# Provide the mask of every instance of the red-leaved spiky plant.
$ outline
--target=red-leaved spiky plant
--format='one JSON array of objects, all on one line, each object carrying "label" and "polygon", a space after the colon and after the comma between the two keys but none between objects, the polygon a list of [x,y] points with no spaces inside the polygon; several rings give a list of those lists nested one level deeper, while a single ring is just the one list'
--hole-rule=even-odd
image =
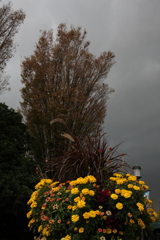
[{"label": "red-leaved spiky plant", "polygon": [[96,178],[98,183],[102,186],[106,183],[107,179],[112,176],[114,172],[125,172],[129,166],[123,159],[124,154],[117,154],[118,145],[112,148],[108,148],[106,133],[101,135],[97,127],[97,135],[94,139],[91,135],[86,135],[82,142],[79,137],[73,137],[69,134],[62,134],[62,136],[68,139],[71,143],[69,150],[62,155],[58,157],[49,160],[48,165],[46,172],[52,178],[61,182],[77,179],[79,177],[84,177],[88,175],[92,175]]}]

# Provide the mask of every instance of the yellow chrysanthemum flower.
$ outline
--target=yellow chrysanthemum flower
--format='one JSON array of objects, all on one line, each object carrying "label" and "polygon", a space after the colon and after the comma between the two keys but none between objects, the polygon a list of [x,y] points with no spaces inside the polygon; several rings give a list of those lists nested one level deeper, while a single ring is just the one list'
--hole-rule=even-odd
[{"label": "yellow chrysanthemum flower", "polygon": [[36,221],[34,220],[36,219],[32,218],[29,223],[28,226],[28,227],[32,226],[30,225]]},{"label": "yellow chrysanthemum flower", "polygon": [[148,203],[152,203],[152,200],[148,199],[146,199]]},{"label": "yellow chrysanthemum flower", "polygon": [[115,200],[118,199],[118,195],[116,194],[111,194],[110,197]]},{"label": "yellow chrysanthemum flower", "polygon": [[89,189],[87,188],[83,188],[85,189],[82,189],[81,193],[82,191],[82,194],[86,195],[89,194]]},{"label": "yellow chrysanthemum flower", "polygon": [[33,208],[37,207],[37,202],[32,202],[31,206],[29,207]]},{"label": "yellow chrysanthemum flower", "polygon": [[95,177],[91,175],[87,176],[87,177],[90,183],[95,183],[97,181]]},{"label": "yellow chrysanthemum flower", "polygon": [[85,179],[81,177],[80,177],[76,179],[77,184],[86,184],[86,179]]},{"label": "yellow chrysanthemum flower", "polygon": [[148,190],[150,188],[146,185],[142,185],[143,189]]},{"label": "yellow chrysanthemum flower", "polygon": [[117,179],[114,177],[113,177],[108,178],[112,181],[116,181]]},{"label": "yellow chrysanthemum flower", "polygon": [[136,181],[137,179],[137,177],[133,175],[132,175],[128,177],[128,180],[132,181]]},{"label": "yellow chrysanthemum flower", "polygon": [[72,211],[75,211],[77,208],[77,206],[72,206]]},{"label": "yellow chrysanthemum flower", "polygon": [[133,185],[134,190],[140,190],[140,187],[135,185],[134,187]]},{"label": "yellow chrysanthemum flower", "polygon": [[47,229],[45,227],[42,232],[43,235],[47,235],[46,234]]},{"label": "yellow chrysanthemum flower", "polygon": [[144,210],[144,205],[138,202],[137,204],[136,204],[139,210],[142,211]]},{"label": "yellow chrysanthemum flower", "polygon": [[117,177],[123,177],[123,175],[119,173],[114,173],[113,175]]},{"label": "yellow chrysanthemum flower", "polygon": [[82,208],[85,207],[86,203],[85,201],[81,200],[79,202],[78,200],[77,206],[78,208]]},{"label": "yellow chrysanthemum flower", "polygon": [[50,234],[50,231],[46,231],[45,234],[47,236],[51,235]]},{"label": "yellow chrysanthemum flower", "polygon": [[101,211],[97,210],[95,211],[98,216],[100,213],[100,212]]},{"label": "yellow chrysanthemum flower", "polygon": [[32,198],[30,198],[27,203],[28,205],[32,203],[33,202]]},{"label": "yellow chrysanthemum flower", "polygon": [[128,191],[125,189],[121,189],[121,196],[125,196],[123,195]]},{"label": "yellow chrysanthemum flower", "polygon": [[132,174],[127,173],[126,176],[127,177],[128,177]]},{"label": "yellow chrysanthemum flower", "polygon": [[106,231],[107,234],[111,234],[112,230],[109,228],[107,228]]},{"label": "yellow chrysanthemum flower", "polygon": [[121,190],[119,189],[115,189],[115,193],[117,194],[120,194],[121,192]]},{"label": "yellow chrysanthemum flower", "polygon": [[84,185],[85,184],[88,183],[88,178],[86,176],[83,180]]},{"label": "yellow chrysanthemum flower", "polygon": [[123,204],[119,202],[119,203],[116,204],[116,208],[120,210],[123,208]]},{"label": "yellow chrysanthemum flower", "polygon": [[70,209],[68,210],[72,209],[72,205],[68,205],[67,209]]},{"label": "yellow chrysanthemum flower", "polygon": [[30,218],[32,214],[32,210],[30,210],[27,214],[27,218]]},{"label": "yellow chrysanthemum flower", "polygon": [[76,197],[75,199],[74,197],[74,202],[77,202],[81,200],[80,197]]},{"label": "yellow chrysanthemum flower", "polygon": [[79,220],[79,216],[77,215],[72,215],[71,219],[73,223],[74,222],[77,222]]},{"label": "yellow chrysanthemum flower", "polygon": [[84,232],[84,228],[80,227],[82,228],[79,228],[79,233],[83,233]]},{"label": "yellow chrysanthemum flower", "polygon": [[128,184],[128,188],[133,188],[133,184]]},{"label": "yellow chrysanthemum flower", "polygon": [[41,187],[45,184],[44,181],[41,180],[35,187],[35,189],[43,188]]},{"label": "yellow chrysanthemum flower", "polygon": [[73,186],[77,185],[77,181],[75,180],[71,181],[69,184],[72,186]]},{"label": "yellow chrysanthemum flower", "polygon": [[71,194],[78,194],[79,193],[79,189],[78,188],[74,188],[72,189],[71,190]]},{"label": "yellow chrysanthemum flower", "polygon": [[50,179],[45,179],[45,181],[46,183],[51,184],[53,181]]},{"label": "yellow chrysanthemum flower", "polygon": [[146,183],[143,181],[139,181],[139,184],[144,185]]},{"label": "yellow chrysanthemum flower", "polygon": [[31,194],[31,199],[32,197],[37,198],[38,197],[39,191],[37,191],[39,190],[35,191]]},{"label": "yellow chrysanthemum flower", "polygon": [[153,213],[154,217],[158,217],[158,215],[154,210]]},{"label": "yellow chrysanthemum flower", "polygon": [[131,224],[134,224],[136,222],[132,219],[129,220]]},{"label": "yellow chrysanthemum flower", "polygon": [[90,213],[88,212],[87,212],[83,213],[83,215],[84,219],[88,219],[90,217]]},{"label": "yellow chrysanthemum flower", "polygon": [[67,235],[68,236],[65,236],[64,240],[71,240],[71,236]]},{"label": "yellow chrysanthemum flower", "polygon": [[51,189],[53,190],[51,191],[56,192],[60,190],[60,188],[59,187],[55,187]]},{"label": "yellow chrysanthemum flower", "polygon": [[41,232],[43,228],[43,226],[41,224],[38,228],[38,232]]},{"label": "yellow chrysanthemum flower", "polygon": [[127,182],[127,179],[126,178],[122,178],[123,182],[123,183]]},{"label": "yellow chrysanthemum flower", "polygon": [[43,188],[41,187],[44,186],[47,182],[47,184],[51,184],[52,182],[52,180],[50,179],[42,179],[35,187],[35,189]]},{"label": "yellow chrysanthemum flower", "polygon": [[139,226],[142,228],[140,229],[144,229],[145,227],[145,225],[142,219],[139,218],[137,221]]},{"label": "yellow chrysanthemum flower", "polygon": [[92,209],[89,213],[90,217],[94,218],[95,216],[96,218],[96,211],[92,211]]},{"label": "yellow chrysanthemum flower", "polygon": [[130,198],[132,194],[132,192],[130,191],[126,191],[123,196],[126,198]]},{"label": "yellow chrysanthemum flower", "polygon": [[89,193],[90,196],[94,196],[95,194],[96,193],[92,190],[90,190]]},{"label": "yellow chrysanthemum flower", "polygon": [[117,229],[113,229],[112,231],[115,235],[117,233]]},{"label": "yellow chrysanthemum flower", "polygon": [[115,181],[117,182],[116,183],[119,185],[124,183],[124,180],[123,179],[119,179]]},{"label": "yellow chrysanthemum flower", "polygon": [[54,182],[50,184],[50,188],[52,188],[56,186],[59,182],[60,181],[55,181],[57,182]]}]

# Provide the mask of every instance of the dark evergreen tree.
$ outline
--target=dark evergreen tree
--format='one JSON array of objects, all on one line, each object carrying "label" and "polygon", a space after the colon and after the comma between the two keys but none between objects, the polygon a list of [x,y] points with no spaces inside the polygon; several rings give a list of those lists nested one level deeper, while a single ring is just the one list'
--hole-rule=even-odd
[{"label": "dark evergreen tree", "polygon": [[[0,169],[0,205],[1,221],[3,215],[3,220],[0,226],[3,237],[2,239],[24,239],[28,240],[24,233],[24,228],[28,232],[27,226],[26,215],[28,208],[26,203],[28,200],[32,191],[33,191],[34,186],[37,181],[35,173],[35,164],[33,160],[29,155],[28,152],[30,148],[32,139],[27,130],[26,125],[22,122],[22,118],[21,114],[12,109],[9,109],[4,103],[0,103]],[[16,222],[17,229],[14,227]],[[23,229],[23,232],[20,230]],[[10,229],[9,231],[6,229]]]}]

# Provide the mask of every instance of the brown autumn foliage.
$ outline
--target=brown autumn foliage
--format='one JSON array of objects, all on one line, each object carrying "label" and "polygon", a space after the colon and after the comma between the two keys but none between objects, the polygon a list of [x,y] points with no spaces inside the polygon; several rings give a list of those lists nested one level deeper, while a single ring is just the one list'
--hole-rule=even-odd
[{"label": "brown autumn foliage", "polygon": [[5,90],[9,90],[8,88],[9,82],[9,78],[8,76],[3,74],[3,72],[9,59],[12,57],[15,50],[14,39],[15,34],[18,32],[19,25],[22,24],[25,18],[25,13],[21,10],[14,11],[11,7],[11,2],[7,2],[9,3],[3,5],[0,9],[0,94],[2,94]]},{"label": "brown autumn foliage", "polygon": [[[104,82],[114,62],[114,55],[111,51],[101,53],[99,57],[94,56],[89,50],[90,42],[86,40],[87,32],[80,27],[76,28],[72,25],[70,29],[67,29],[66,24],[59,24],[56,39],[53,39],[53,31],[51,30],[42,32],[33,54],[25,59],[22,63],[22,82],[24,86],[21,91],[22,95],[21,109],[31,133],[36,138],[35,145],[35,158],[40,160],[47,157],[51,158],[61,154],[69,149],[68,141],[60,135],[66,132],[74,136],[79,136],[83,142],[85,134],[94,134],[98,125],[102,124],[106,115],[106,112],[108,96],[111,91],[109,87]],[[58,122],[51,124],[49,123],[56,118],[62,119],[66,122],[66,126]]]}]

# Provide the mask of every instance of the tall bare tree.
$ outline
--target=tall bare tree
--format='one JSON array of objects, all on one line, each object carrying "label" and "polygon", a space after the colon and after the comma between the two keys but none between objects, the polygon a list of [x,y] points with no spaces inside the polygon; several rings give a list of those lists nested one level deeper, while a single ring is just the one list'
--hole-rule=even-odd
[{"label": "tall bare tree", "polygon": [[[103,81],[107,76],[110,69],[114,63],[114,54],[111,52],[104,52],[98,57],[94,56],[89,50],[90,41],[86,41],[86,36],[87,32],[80,27],[76,28],[73,26],[68,30],[65,24],[59,24],[57,32],[57,36],[55,40],[53,38],[53,31],[43,31],[37,44],[33,55],[26,57],[22,64],[22,82],[24,86],[21,91],[22,93],[21,111],[25,117],[27,124],[31,132],[36,138],[37,147],[35,156],[40,159],[46,157],[47,153],[54,155],[60,153],[62,149],[66,150],[63,136],[62,138],[59,134],[65,131],[71,134],[82,138],[86,134],[94,134],[98,125],[102,124],[106,115],[106,105],[110,88]],[[63,125],[57,122],[51,125],[50,122],[56,118],[63,119],[68,127],[66,130]]]},{"label": "tall bare tree", "polygon": [[1,95],[4,91],[10,89],[8,88],[9,82],[9,77],[6,75],[4,75],[4,70],[8,61],[13,55],[16,46],[13,41],[14,41],[14,37],[15,35],[18,31],[19,25],[24,22],[25,17],[25,13],[21,10],[14,11],[11,7],[11,2],[7,2],[9,3],[3,5],[0,9],[0,93]]}]

